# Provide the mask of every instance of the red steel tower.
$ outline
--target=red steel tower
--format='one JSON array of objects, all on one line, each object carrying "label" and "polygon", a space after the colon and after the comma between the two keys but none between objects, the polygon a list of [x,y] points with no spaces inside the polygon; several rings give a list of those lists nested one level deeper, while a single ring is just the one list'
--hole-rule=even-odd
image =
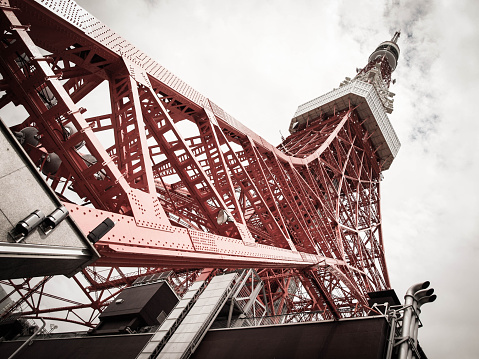
[{"label": "red steel tower", "polygon": [[[12,301],[3,316],[21,311],[26,318],[52,318],[93,326],[97,315],[120,290],[132,284],[139,276],[164,272],[180,294],[203,272],[202,278],[211,278],[217,273],[240,268],[254,268],[263,284],[256,309],[271,316],[290,313],[294,320],[327,319],[362,316],[368,313],[368,293],[390,289],[381,229],[380,181],[399,150],[400,144],[387,116],[392,111],[391,74],[396,69],[399,53],[397,32],[391,40],[380,44],[354,78],[346,78],[338,88],[300,106],[290,124],[290,135],[277,148],[267,142],[72,1],[50,0],[4,1],[0,9],[2,33],[0,72],[1,108],[12,102],[25,108],[29,117],[10,127],[13,132],[35,133],[34,140],[23,142],[25,150],[84,233],[88,234],[101,222],[109,217],[116,225],[94,245],[101,256],[92,267],[85,268],[72,279],[83,290],[84,300],[55,292],[54,277],[1,280]],[[107,98],[112,110],[102,116],[88,117],[88,108],[79,107],[78,102],[87,103],[90,95],[102,83],[108,83]]]}]

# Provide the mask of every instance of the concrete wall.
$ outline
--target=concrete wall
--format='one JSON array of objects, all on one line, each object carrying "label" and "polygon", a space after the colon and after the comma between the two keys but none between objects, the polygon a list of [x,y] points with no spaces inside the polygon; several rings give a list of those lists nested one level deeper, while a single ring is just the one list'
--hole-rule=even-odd
[{"label": "concrete wall", "polygon": [[27,237],[19,243],[15,243],[9,233],[18,222],[36,210],[40,210],[47,216],[62,204],[45,182],[20,145],[0,119],[0,255],[0,279],[8,279],[59,274],[72,275],[76,270],[98,258],[98,253],[69,217],[58,225],[53,231],[46,235],[38,228]]}]

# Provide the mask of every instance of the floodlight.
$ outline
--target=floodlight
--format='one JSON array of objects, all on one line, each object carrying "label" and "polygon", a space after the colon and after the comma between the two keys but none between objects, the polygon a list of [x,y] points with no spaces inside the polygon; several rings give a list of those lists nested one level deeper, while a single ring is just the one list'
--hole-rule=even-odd
[{"label": "floodlight", "polygon": [[232,217],[226,210],[222,209],[218,212],[217,221],[218,225],[221,225],[227,222],[233,222],[234,220]]}]

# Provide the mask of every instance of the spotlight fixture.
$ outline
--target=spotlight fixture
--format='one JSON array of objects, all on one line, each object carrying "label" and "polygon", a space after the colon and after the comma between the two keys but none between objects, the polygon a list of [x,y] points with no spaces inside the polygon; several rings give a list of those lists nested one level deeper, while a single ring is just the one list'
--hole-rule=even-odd
[{"label": "spotlight fixture", "polygon": [[61,222],[66,218],[69,214],[68,210],[63,206],[61,206],[54,210],[51,214],[47,216],[43,222],[41,227],[45,234],[47,234],[51,231]]},{"label": "spotlight fixture", "polygon": [[[76,134],[78,131],[72,123],[69,123],[65,125],[64,124],[63,129],[64,133],[67,138],[69,138]],[[84,146],[85,145],[85,141],[81,141],[74,146],[77,150]]]},{"label": "spotlight fixture", "polygon": [[234,220],[233,218],[226,210],[222,209],[218,212],[217,219],[217,224],[220,225],[221,225],[227,222],[233,222]]},{"label": "spotlight fixture", "polygon": [[17,223],[13,231],[10,232],[10,234],[14,239],[17,243],[23,239],[27,236],[36,228],[42,223],[45,218],[45,216],[41,210],[36,210]]},{"label": "spotlight fixture", "polygon": [[39,139],[38,132],[39,132],[37,128],[33,127],[25,127],[19,132],[23,135],[22,138],[24,140],[20,143],[24,145],[29,145],[35,147],[39,144],[39,142],[38,137]]},{"label": "spotlight fixture", "polygon": [[62,162],[60,158],[57,154],[53,152],[54,153],[50,153],[47,155],[42,168],[42,173],[45,175],[54,175],[58,170]]}]

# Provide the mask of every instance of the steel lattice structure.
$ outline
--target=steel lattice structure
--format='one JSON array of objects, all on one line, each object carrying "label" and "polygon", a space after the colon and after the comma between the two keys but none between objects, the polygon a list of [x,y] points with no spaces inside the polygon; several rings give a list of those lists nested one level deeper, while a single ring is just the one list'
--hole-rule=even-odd
[{"label": "steel lattice structure", "polygon": [[[399,52],[395,39],[382,44],[353,80],[348,79],[314,106],[300,108],[290,127],[292,134],[277,147],[271,145],[110,29],[72,1],[52,0],[2,1],[0,6],[2,34],[0,69],[2,75],[0,108],[12,102],[25,108],[30,116],[12,128],[13,132],[31,126],[38,130],[39,143],[24,147],[85,234],[108,216],[117,225],[95,245],[101,256],[94,267],[86,268],[73,279],[84,292],[84,301],[52,294],[48,286],[52,277],[3,281],[15,303],[6,314],[22,311],[25,317],[54,318],[92,326],[98,314],[120,290],[140,276],[173,270],[169,279],[181,293],[204,268],[255,268],[264,283],[270,315],[297,313],[299,321],[306,312],[322,313],[315,320],[365,315],[368,293],[390,288],[381,233],[380,190],[381,172],[388,168],[400,146],[385,113],[392,110],[388,89]],[[76,104],[104,82],[108,82],[111,112],[92,118]],[[220,225],[217,216],[223,209],[231,219]],[[58,304],[41,303],[46,298],[55,298]],[[112,145],[104,146],[102,138],[109,138]],[[79,311],[84,309],[91,310],[86,317]]]}]

